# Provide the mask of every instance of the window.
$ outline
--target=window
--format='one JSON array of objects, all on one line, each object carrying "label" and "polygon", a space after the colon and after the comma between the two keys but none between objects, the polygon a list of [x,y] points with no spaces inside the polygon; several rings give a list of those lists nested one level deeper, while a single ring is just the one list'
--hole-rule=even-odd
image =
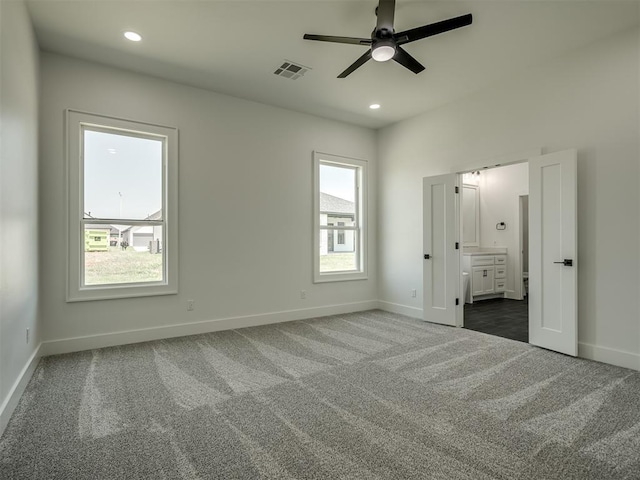
[{"label": "window", "polygon": [[67,301],[78,301],[169,294],[177,293],[177,129],[67,110],[68,258]]},{"label": "window", "polygon": [[366,167],[367,163],[363,161],[314,152],[314,282],[366,279]]},{"label": "window", "polygon": [[[338,233],[338,238],[337,243],[340,245],[345,245],[345,235],[344,231],[342,231]],[[343,226],[346,224],[343,222],[338,222],[338,226]]]}]

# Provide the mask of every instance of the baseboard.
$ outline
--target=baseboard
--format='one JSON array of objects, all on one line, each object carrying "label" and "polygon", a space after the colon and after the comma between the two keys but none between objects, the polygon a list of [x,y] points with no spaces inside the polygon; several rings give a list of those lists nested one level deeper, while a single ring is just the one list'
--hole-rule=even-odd
[{"label": "baseboard", "polygon": [[636,370],[640,370],[640,355],[633,353],[594,345],[580,342],[578,345],[578,356],[582,358],[593,360],[605,363]]},{"label": "baseboard", "polygon": [[18,377],[9,391],[6,397],[0,406],[0,437],[1,437],[25,389],[31,378],[40,358],[42,349],[42,342],[36,348],[21,371]]},{"label": "baseboard", "polygon": [[379,307],[377,300],[367,301],[293,310],[227,318],[133,330],[47,341],[42,343],[42,356],[53,355],[142,342],[241,328],[333,315],[375,309]]},{"label": "baseboard", "polygon": [[[636,370],[640,370],[640,355],[634,353],[583,343],[579,343],[579,357],[587,359]],[[414,318],[423,319],[423,310],[415,307],[383,301],[378,301],[378,308],[389,312],[403,314]]]},{"label": "baseboard", "polygon": [[395,303],[383,301],[378,301],[378,308],[392,313],[396,313],[419,319],[423,319],[423,309]]},{"label": "baseboard", "polygon": [[[176,325],[172,325],[104,334],[47,341],[41,343],[33,354],[7,398],[0,408],[0,432],[4,426],[11,412],[15,406],[11,407],[12,402],[16,402],[28,382],[40,356],[59,354],[134,343],[240,328],[346,313],[369,310],[377,308],[419,319],[423,319],[423,312],[421,308],[379,300],[366,301],[326,306],[219,319]],[[640,370],[640,355],[632,353],[584,343],[579,343],[579,357],[637,370]]]}]

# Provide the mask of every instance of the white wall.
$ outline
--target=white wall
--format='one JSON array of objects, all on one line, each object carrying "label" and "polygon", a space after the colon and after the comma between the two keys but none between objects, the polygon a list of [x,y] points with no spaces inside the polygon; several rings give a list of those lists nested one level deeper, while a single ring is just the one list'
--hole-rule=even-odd
[{"label": "white wall", "polygon": [[[22,377],[28,381],[30,360],[36,351],[40,336],[38,321],[38,177],[37,163],[38,147],[38,49],[25,6],[22,1],[2,2],[0,4],[0,119],[1,126],[0,155],[0,435],[24,385],[18,383]],[[28,345],[26,341],[26,328],[30,329],[31,338]]]},{"label": "white wall", "polygon": [[[377,297],[376,248],[376,146],[375,131],[231,97],[57,55],[43,53],[41,64],[41,189],[42,229],[46,234],[41,245],[42,265],[42,309],[47,341],[128,331],[255,315],[260,317],[223,323],[226,327],[261,321],[297,318],[333,312],[324,306],[348,304],[344,309],[371,308]],[[180,137],[179,182],[180,252],[179,295],[76,303],[65,303],[65,238],[63,111],[68,108],[178,127]],[[369,280],[312,285],[312,150],[367,160],[370,164],[369,253]],[[99,341],[60,342],[47,345],[47,352],[144,339],[217,328],[211,322],[195,328],[152,330],[126,335],[101,337]],[[195,300],[195,312],[186,312],[187,299]],[[300,290],[307,290],[306,300],[301,299]],[[272,317],[262,315],[274,312],[286,312]]]},{"label": "white wall", "polygon": [[422,295],[412,300],[409,289],[422,289],[422,177],[450,172],[453,167],[542,146],[547,152],[578,147],[578,199],[579,337],[582,355],[640,368],[639,302],[639,182],[639,54],[638,31],[634,30],[606,39],[531,71],[514,76],[495,86],[420,116],[381,130],[379,136],[379,297],[390,309],[394,303],[408,308],[394,307],[408,313],[421,314]]},{"label": "white wall", "polygon": [[[507,277],[506,294],[507,298],[521,298],[521,283],[519,273],[520,264],[519,245],[520,240],[519,227],[519,195],[528,195],[528,163],[520,163],[481,171],[479,178],[480,222],[480,247],[503,247],[507,249]],[[496,224],[500,222],[505,222],[506,230],[496,230]]]}]

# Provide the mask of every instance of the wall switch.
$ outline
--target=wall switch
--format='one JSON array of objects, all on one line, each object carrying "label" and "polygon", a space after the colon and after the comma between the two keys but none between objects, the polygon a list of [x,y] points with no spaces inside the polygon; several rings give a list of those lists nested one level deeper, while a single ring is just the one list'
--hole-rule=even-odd
[{"label": "wall switch", "polygon": [[411,292],[411,297],[416,298],[417,294],[417,290],[416,289],[412,289]]},{"label": "wall switch", "polygon": [[194,311],[195,309],[195,301],[193,300],[187,300],[187,311]]},{"label": "wall switch", "polygon": [[300,293],[300,298],[304,300],[307,298],[307,294],[306,290],[301,290]]},{"label": "wall switch", "polygon": [[30,338],[30,330],[28,327],[26,330],[26,342],[28,345]]}]

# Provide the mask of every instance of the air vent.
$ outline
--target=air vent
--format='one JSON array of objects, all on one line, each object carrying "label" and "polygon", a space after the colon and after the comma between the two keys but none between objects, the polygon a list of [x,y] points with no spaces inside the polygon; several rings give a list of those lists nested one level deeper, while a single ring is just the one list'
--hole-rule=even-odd
[{"label": "air vent", "polygon": [[285,62],[273,73],[277,75],[294,80],[299,78],[311,69],[308,67],[285,60]]}]

